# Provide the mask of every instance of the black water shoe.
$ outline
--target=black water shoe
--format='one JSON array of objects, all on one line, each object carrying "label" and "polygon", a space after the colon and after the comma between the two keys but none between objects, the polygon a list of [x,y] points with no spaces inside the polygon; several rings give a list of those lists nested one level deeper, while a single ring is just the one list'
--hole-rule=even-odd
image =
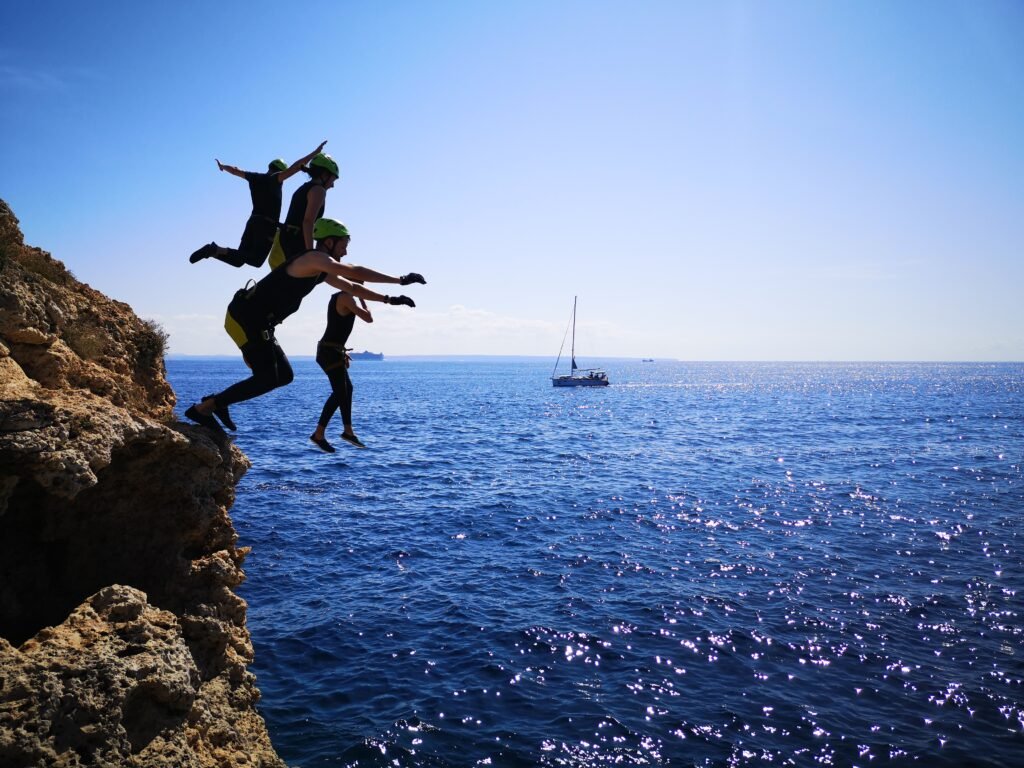
[{"label": "black water shoe", "polygon": [[214,241],[203,246],[191,254],[189,258],[190,263],[194,264],[201,260],[212,256],[215,254],[218,247]]},{"label": "black water shoe", "polygon": [[323,451],[327,453],[332,453],[336,452],[334,447],[324,438],[316,438],[315,435],[311,435],[309,439]]},{"label": "black water shoe", "polygon": [[358,448],[366,448],[366,445],[360,441],[358,437],[354,434],[347,434],[343,432],[341,435],[342,439]]},{"label": "black water shoe", "polygon": [[225,434],[223,429],[212,415],[204,414],[197,410],[194,404],[186,411],[184,415],[191,420],[217,433]]},{"label": "black water shoe", "polygon": [[[215,406],[213,413],[216,418],[226,427],[232,431],[236,431],[237,427],[231,418],[229,410],[227,406]],[[210,394],[201,398],[204,400],[214,399],[214,395]]]}]

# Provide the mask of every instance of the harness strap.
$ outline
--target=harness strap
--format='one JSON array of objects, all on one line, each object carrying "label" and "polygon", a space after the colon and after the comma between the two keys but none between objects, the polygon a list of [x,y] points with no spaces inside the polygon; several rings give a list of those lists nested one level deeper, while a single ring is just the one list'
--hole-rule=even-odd
[{"label": "harness strap", "polygon": [[338,357],[337,362],[326,364],[321,363],[321,368],[326,372],[345,366],[347,361],[347,349],[344,345],[333,342],[328,342],[322,341],[318,343],[318,353],[317,357],[320,358],[319,350],[324,349],[337,353]]}]

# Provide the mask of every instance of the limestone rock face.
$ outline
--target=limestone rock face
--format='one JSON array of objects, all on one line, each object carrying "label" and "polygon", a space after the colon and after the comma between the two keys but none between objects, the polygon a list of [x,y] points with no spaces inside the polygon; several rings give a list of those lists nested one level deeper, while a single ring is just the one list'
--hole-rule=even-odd
[{"label": "limestone rock face", "polygon": [[202,429],[173,421],[174,394],[166,380],[163,362],[164,335],[157,325],[140,320],[130,309],[82,284],[45,252],[25,245],[15,217],[0,200],[0,766],[282,766],[255,707],[259,694],[247,665],[253,658],[244,602],[232,591],[242,582],[244,555],[228,515],[236,484],[250,464],[236,447]]}]

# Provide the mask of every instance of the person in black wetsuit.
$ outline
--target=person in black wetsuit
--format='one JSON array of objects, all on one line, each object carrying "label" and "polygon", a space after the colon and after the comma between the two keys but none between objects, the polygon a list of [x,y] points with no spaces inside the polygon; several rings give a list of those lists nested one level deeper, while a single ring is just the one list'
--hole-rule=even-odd
[{"label": "person in black wetsuit", "polygon": [[293,193],[287,214],[281,226],[278,244],[274,247],[270,257],[270,268],[276,269],[289,260],[313,248],[313,223],[323,216],[325,209],[326,192],[333,187],[339,176],[339,167],[330,155],[321,153],[313,157],[308,167],[303,169],[311,178],[303,184]]},{"label": "person in black wetsuit", "polygon": [[224,164],[216,160],[219,169],[232,175],[245,179],[248,183],[252,200],[252,212],[246,224],[238,249],[227,248],[212,242],[203,246],[192,253],[189,259],[193,264],[203,259],[211,257],[235,267],[246,265],[260,267],[267,259],[278,232],[282,201],[282,187],[284,182],[296,173],[321,152],[327,141],[324,141],[312,152],[289,166],[281,159],[272,160],[266,173],[244,171],[234,166]]},{"label": "person in black wetsuit", "polygon": [[352,409],[353,387],[348,371],[350,361],[345,345],[349,338],[357,317],[369,323],[374,320],[364,301],[342,291],[332,296],[328,305],[326,329],[318,345],[316,360],[330,381],[332,392],[326,401],[316,428],[310,439],[325,452],[334,453],[336,449],[326,440],[325,431],[336,410],[340,408],[344,427],[341,438],[358,448],[366,448],[355,434],[352,425]]},{"label": "person in black wetsuit", "polygon": [[362,266],[339,263],[346,254],[350,238],[344,225],[336,220],[323,218],[317,221],[312,232],[317,247],[289,261],[284,267],[272,271],[251,288],[238,290],[228,306],[224,328],[239,347],[253,375],[216,394],[206,396],[187,410],[184,416],[217,431],[222,431],[216,419],[231,429],[235,428],[228,409],[230,405],[257,397],[293,381],[293,373],[286,356],[274,337],[274,328],[299,309],[302,299],[322,282],[363,299],[413,307],[415,303],[408,296],[390,296],[378,293],[350,280],[407,285],[427,282],[417,272],[395,277]]}]

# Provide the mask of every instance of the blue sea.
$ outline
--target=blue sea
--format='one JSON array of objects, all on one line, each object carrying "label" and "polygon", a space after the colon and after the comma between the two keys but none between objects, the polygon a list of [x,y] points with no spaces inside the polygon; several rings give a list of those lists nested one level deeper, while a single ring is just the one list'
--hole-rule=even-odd
[{"label": "blue sea", "polygon": [[[549,380],[553,360],[485,359],[353,362],[355,429],[369,449],[359,450],[340,441],[340,416],[327,431],[339,452],[325,455],[308,442],[329,384],[312,360],[297,360],[293,385],[234,408],[238,444],[253,461],[230,513],[249,554],[244,585],[263,713],[278,753],[292,766],[1024,766],[1024,364],[763,364],[604,361],[613,385],[602,389],[554,389]],[[169,360],[180,413],[194,400],[248,375],[240,360]]]}]

